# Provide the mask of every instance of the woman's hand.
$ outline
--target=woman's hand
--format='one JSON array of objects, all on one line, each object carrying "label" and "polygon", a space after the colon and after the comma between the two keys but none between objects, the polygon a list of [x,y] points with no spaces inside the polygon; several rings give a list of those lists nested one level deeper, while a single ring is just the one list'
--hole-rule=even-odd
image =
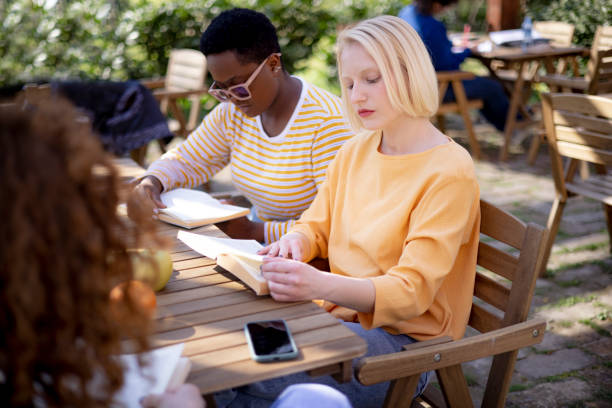
[{"label": "woman's hand", "polygon": [[299,261],[303,261],[306,256],[305,240],[301,237],[299,233],[290,233],[281,237],[281,239],[265,247],[258,251],[258,254],[265,255],[272,257],[290,258]]},{"label": "woman's hand", "polygon": [[175,407],[190,408],[205,408],[206,404],[200,393],[198,388],[192,384],[186,383],[175,389],[167,391],[162,394],[154,395],[150,395],[146,397],[141,401],[141,405],[146,408],[171,408]]},{"label": "woman's hand", "polygon": [[127,201],[128,215],[136,211],[142,211],[143,208],[147,208],[149,212],[158,208],[166,208],[166,207],[161,200],[160,195],[163,187],[160,181],[155,176],[146,176],[138,182],[129,195]]},{"label": "woman's hand", "polygon": [[305,263],[293,260],[276,257],[265,257],[261,268],[263,276],[267,281],[271,296],[278,301],[297,301],[319,299],[325,299],[324,289],[327,287],[324,281],[332,275],[321,271]]}]

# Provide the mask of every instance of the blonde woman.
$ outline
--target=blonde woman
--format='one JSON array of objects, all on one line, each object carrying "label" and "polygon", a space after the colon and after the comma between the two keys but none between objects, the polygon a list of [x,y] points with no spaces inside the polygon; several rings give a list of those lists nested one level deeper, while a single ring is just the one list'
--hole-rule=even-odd
[{"label": "blonde woman", "polygon": [[[434,127],[428,119],[437,111],[438,99],[436,77],[429,55],[418,35],[405,21],[393,16],[380,16],[360,23],[341,33],[338,40],[338,65],[345,109],[353,129],[360,134],[344,145],[328,168],[327,177],[310,207],[287,234],[261,251],[267,255],[262,270],[274,299],[284,301],[320,299],[325,308],[368,342],[368,356],[399,351],[408,343],[449,335],[456,339],[464,335],[472,299],[480,222],[479,191],[471,158],[465,150]],[[355,407],[382,407],[388,382],[365,388],[355,380],[347,384],[338,384],[324,376],[318,381],[332,385],[346,394]],[[255,395],[272,398],[284,384],[308,380],[307,376],[295,375],[284,379],[259,383],[240,390],[236,398],[239,406]],[[329,259],[331,273],[320,271],[305,263],[317,256]],[[417,393],[423,391],[427,378],[423,375]]]}]

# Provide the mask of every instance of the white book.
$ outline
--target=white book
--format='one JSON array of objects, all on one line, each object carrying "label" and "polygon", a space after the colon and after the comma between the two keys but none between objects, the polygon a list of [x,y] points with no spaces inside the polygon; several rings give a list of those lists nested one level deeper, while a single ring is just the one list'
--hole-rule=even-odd
[{"label": "white book", "polygon": [[151,394],[160,394],[169,389],[175,388],[184,383],[189,373],[191,365],[189,358],[181,357],[184,346],[183,342],[170,346],[158,348],[142,354],[143,358],[148,364],[139,367],[138,354],[123,354],[118,356],[124,368],[124,383],[121,389],[115,394],[114,401],[119,405],[128,408],[141,408],[140,399]]},{"label": "white book", "polygon": [[222,203],[207,193],[202,191],[189,189],[179,188],[161,194],[161,201],[168,207],[163,209],[159,209],[158,219],[171,224],[186,228],[193,228],[241,217],[247,215],[250,210],[246,208]]},{"label": "white book", "polygon": [[[509,30],[506,30],[490,32],[488,35],[493,44],[497,45],[516,46],[520,46],[520,42],[524,40],[524,32],[520,29],[513,29]],[[532,41],[537,39],[537,42],[547,41],[536,31],[532,29]]]},{"label": "white book", "polygon": [[263,256],[257,254],[257,251],[264,247],[255,240],[244,240],[212,237],[191,233],[184,231],[179,231],[176,237],[195,251],[211,259],[215,259],[217,264],[238,278],[248,286],[255,291],[256,295],[264,295],[269,294],[267,282],[263,277],[260,270],[263,260]]}]

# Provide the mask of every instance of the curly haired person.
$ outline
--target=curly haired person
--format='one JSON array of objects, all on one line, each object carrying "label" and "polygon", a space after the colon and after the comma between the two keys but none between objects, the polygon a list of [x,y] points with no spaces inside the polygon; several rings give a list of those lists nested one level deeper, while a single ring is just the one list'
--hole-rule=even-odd
[{"label": "curly haired person", "polygon": [[[4,218],[0,226],[0,341],[0,407],[106,407],[113,406],[113,395],[122,386],[124,379],[122,366],[114,356],[121,352],[121,341],[132,338],[138,352],[148,350],[151,318],[149,311],[141,307],[136,296],[127,290],[121,309],[111,299],[110,292],[117,284],[133,279],[129,248],[163,246],[164,242],[155,235],[153,222],[149,213],[133,211],[131,221],[117,215],[117,206],[125,192],[109,155],[104,152],[98,138],[92,134],[90,126],[66,100],[36,100],[24,107],[16,104],[0,104],[0,207]],[[322,408],[350,408],[347,398],[337,391],[317,384],[304,384],[287,388],[275,404],[275,408],[292,407],[308,401]],[[160,395],[150,395],[142,400],[143,407],[160,407],[204,408],[205,402],[194,384],[185,384]]]}]

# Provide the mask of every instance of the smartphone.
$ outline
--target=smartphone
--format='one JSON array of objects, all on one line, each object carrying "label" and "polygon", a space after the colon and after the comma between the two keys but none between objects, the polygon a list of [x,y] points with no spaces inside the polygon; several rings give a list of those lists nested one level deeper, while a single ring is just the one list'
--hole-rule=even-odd
[{"label": "smartphone", "polygon": [[245,323],[244,330],[251,356],[256,362],[268,362],[292,359],[298,357],[298,350],[293,339],[290,331],[285,321],[281,319],[276,320],[258,321]]}]

